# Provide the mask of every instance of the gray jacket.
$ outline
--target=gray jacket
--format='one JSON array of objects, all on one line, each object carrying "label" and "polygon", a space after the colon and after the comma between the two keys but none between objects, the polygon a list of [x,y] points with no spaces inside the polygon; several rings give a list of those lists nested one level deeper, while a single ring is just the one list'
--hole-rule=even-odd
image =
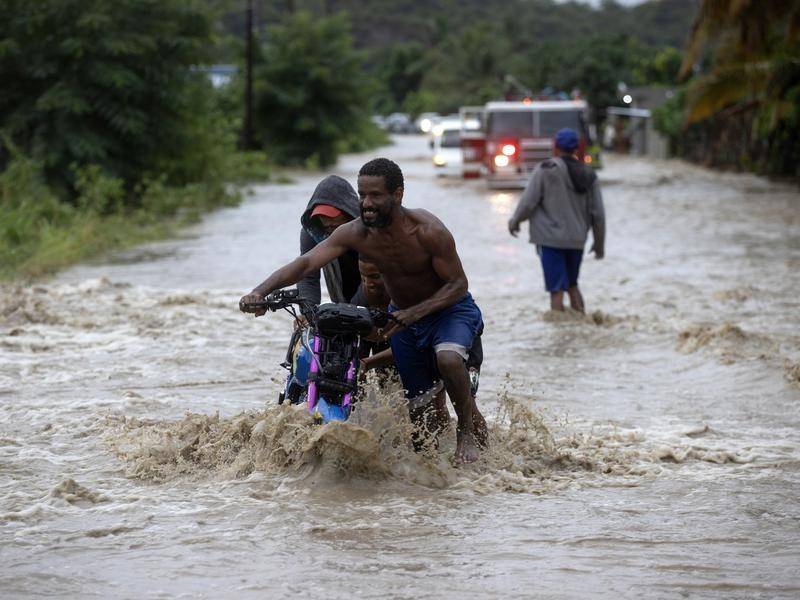
[{"label": "gray jacket", "polygon": [[510,229],[516,229],[522,221],[529,220],[530,243],[538,245],[570,249],[584,249],[589,229],[593,232],[594,246],[600,254],[604,254],[605,231],[605,214],[599,183],[593,169],[572,158],[555,157],[544,161],[537,166],[522,195],[509,224]]},{"label": "gray jacket", "polygon": [[[325,204],[336,207],[355,219],[360,216],[359,198],[352,186],[344,178],[334,175],[326,177],[317,185],[301,218],[300,253],[304,254],[316,246],[315,238],[321,240],[323,236],[322,231],[315,231],[310,215],[317,204]],[[358,267],[358,253],[349,251],[326,265],[322,269],[330,298],[334,302],[349,302],[360,286],[360,275]],[[320,272],[316,271],[297,283],[301,296],[317,304],[321,302]]]}]

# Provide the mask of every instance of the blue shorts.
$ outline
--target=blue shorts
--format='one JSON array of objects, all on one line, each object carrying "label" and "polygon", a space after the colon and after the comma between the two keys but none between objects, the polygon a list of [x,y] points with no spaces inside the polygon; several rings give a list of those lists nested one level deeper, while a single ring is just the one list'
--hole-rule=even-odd
[{"label": "blue shorts", "polygon": [[[464,298],[449,307],[435,313],[428,315],[392,336],[390,340],[395,364],[405,390],[406,397],[412,399],[422,396],[434,389],[440,379],[437,366],[436,352],[448,350],[457,352],[466,360],[474,339],[482,325],[482,314],[469,292]],[[396,307],[389,305],[390,312],[397,311]]]},{"label": "blue shorts", "polygon": [[555,248],[547,246],[539,246],[538,250],[544,273],[545,287],[548,292],[565,291],[577,285],[583,253],[583,249],[571,249]]}]

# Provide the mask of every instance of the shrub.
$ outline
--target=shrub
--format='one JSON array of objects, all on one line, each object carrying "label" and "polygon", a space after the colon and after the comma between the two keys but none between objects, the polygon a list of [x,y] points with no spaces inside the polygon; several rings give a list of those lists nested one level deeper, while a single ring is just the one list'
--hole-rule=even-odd
[{"label": "shrub", "polygon": [[15,84],[0,86],[0,128],[8,133],[12,142],[41,164],[46,180],[74,198],[79,192],[76,187],[80,166],[95,165],[130,189],[148,172],[164,172],[176,184],[196,179],[208,165],[199,156],[215,147],[203,118],[209,113],[202,105],[204,76],[190,68],[201,61],[211,46],[213,20],[206,3],[190,0],[50,0],[2,0],[0,26],[0,79]]},{"label": "shrub", "polygon": [[361,94],[365,77],[360,65],[360,56],[353,48],[347,18],[343,15],[319,19],[304,11],[288,18],[285,23],[269,29],[263,52],[263,61],[257,72],[255,118],[261,144],[277,162],[287,164],[313,164],[323,167],[335,163],[339,148],[338,144],[360,126],[361,121],[366,115],[366,104]]}]

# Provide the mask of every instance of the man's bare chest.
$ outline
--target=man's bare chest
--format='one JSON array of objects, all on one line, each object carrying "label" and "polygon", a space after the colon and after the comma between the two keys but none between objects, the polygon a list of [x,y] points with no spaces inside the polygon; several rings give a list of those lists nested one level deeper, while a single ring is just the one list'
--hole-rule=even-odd
[{"label": "man's bare chest", "polygon": [[416,274],[430,270],[431,255],[420,243],[415,235],[398,238],[380,239],[371,239],[367,240],[360,254],[375,264],[384,276],[399,275],[404,276]]}]

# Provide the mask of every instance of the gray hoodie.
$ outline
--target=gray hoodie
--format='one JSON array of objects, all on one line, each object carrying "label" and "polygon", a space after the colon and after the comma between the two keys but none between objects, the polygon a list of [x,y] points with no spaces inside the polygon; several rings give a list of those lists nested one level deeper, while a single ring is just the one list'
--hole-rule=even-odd
[{"label": "gray hoodie", "polygon": [[593,232],[594,245],[602,256],[604,252],[605,232],[605,219],[603,202],[598,180],[592,169],[573,158],[556,157],[544,161],[537,166],[522,195],[509,224],[511,228],[516,228],[522,221],[529,220],[530,243],[539,245],[570,249],[584,249],[589,229]]},{"label": "gray hoodie", "polygon": [[[319,204],[326,204],[339,209],[356,219],[360,216],[359,198],[352,186],[342,177],[332,175],[325,178],[317,185],[301,218],[300,253],[304,254],[316,246],[315,238],[322,241],[322,231],[315,231],[311,216],[314,207]],[[349,251],[322,268],[329,295],[333,302],[349,302],[358,289],[360,282],[357,253]],[[318,271],[297,282],[301,296],[318,304],[321,302],[320,275]]]}]

